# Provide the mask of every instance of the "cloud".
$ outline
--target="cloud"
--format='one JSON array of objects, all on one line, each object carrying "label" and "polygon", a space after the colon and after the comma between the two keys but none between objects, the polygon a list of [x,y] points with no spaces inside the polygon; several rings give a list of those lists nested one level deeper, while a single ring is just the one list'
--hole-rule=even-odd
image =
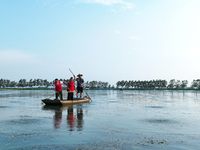
[{"label": "cloud", "polygon": [[0,64],[5,64],[3,65],[10,64],[34,64],[39,62],[39,61],[36,57],[36,55],[30,54],[23,51],[15,50],[9,50],[1,51],[0,49]]},{"label": "cloud", "polygon": [[135,50],[138,50],[140,48],[136,47],[131,49]]},{"label": "cloud", "polygon": [[139,40],[139,37],[133,36],[131,36],[130,39],[135,40]]},{"label": "cloud", "polygon": [[117,34],[121,34],[119,33],[121,32],[116,30],[115,33]]},{"label": "cloud", "polygon": [[126,2],[123,0],[79,0],[79,2],[86,3],[96,3],[106,5],[111,5],[109,6],[116,5],[121,5],[121,8],[126,9],[130,9],[134,8],[134,5],[131,3]]}]

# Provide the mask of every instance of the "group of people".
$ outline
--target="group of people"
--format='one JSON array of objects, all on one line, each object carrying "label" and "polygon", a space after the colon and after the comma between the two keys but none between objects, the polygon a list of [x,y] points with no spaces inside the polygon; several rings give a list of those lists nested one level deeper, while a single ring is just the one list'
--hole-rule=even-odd
[{"label": "group of people", "polygon": [[[54,87],[53,87],[56,94],[56,100],[58,97],[59,96],[61,100],[63,100],[62,87],[62,83],[66,84],[67,86],[68,97],[66,98],[69,100],[73,100],[73,93],[76,92],[77,92],[77,98],[79,93],[80,93],[80,98],[82,97],[83,89],[84,79],[82,77],[83,75],[82,74],[78,74],[77,76],[78,78],[75,77],[75,75],[73,80],[73,78],[73,77],[71,77],[69,82],[67,83],[63,81],[59,81],[58,79],[55,79]],[[74,79],[75,80],[76,82],[77,80],[77,89],[74,82]]]}]

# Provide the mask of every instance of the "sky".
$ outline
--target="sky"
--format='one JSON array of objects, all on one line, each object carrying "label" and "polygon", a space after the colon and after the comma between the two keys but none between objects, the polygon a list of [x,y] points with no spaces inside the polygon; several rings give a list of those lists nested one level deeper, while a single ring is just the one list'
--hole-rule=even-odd
[{"label": "sky", "polygon": [[116,81],[127,80],[153,80],[160,79],[170,81],[171,79],[192,81],[194,79],[200,79],[200,70],[199,66],[200,62],[200,18],[199,0],[27,0],[0,0],[0,78],[18,81],[21,79],[46,79],[51,81],[57,78],[68,79],[72,76],[69,67],[75,75],[82,73],[84,81],[99,81],[108,82],[112,85],[116,85]]}]

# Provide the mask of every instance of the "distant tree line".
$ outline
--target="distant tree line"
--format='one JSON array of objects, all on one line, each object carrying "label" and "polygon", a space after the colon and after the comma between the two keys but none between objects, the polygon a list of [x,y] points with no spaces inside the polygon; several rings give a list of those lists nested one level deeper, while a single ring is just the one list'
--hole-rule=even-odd
[{"label": "distant tree line", "polygon": [[[165,80],[160,80],[140,81],[141,80],[135,81],[127,81],[121,80],[123,81],[118,81],[116,84],[117,88],[128,88],[145,89],[153,89],[157,88],[170,89],[183,89],[187,87],[188,83],[188,81],[186,80],[181,80],[183,81],[179,80],[171,79],[169,82],[169,83]],[[196,79],[198,80],[193,80],[191,84],[190,88],[195,89],[200,89],[200,79]]]},{"label": "distant tree line", "polygon": [[[116,88],[125,88],[130,89],[128,88],[141,89],[153,89],[157,88],[164,89],[183,89],[187,87],[188,83],[188,81],[186,80],[177,80],[173,79],[169,81],[169,83],[165,80],[154,80],[144,81],[136,80],[138,81],[130,80],[128,81],[124,80],[118,81],[116,84]],[[48,81],[46,78],[45,80],[41,79],[31,79],[28,81],[25,79],[21,79],[17,82],[8,80],[9,79],[0,79],[0,88],[13,87],[35,87],[33,86],[40,87],[48,87],[53,85],[54,81]],[[113,84],[112,87],[108,82],[96,81],[87,81],[84,83],[84,87],[86,88],[95,89],[113,89],[115,88]],[[198,80],[193,80],[190,86],[190,88],[195,89],[200,89],[200,79],[196,79]],[[69,81],[69,79],[60,79],[60,81],[70,82]]]},{"label": "distant tree line", "polygon": [[[49,81],[45,79],[46,80],[38,79],[31,79],[28,81],[25,79],[21,79],[17,82],[8,80],[9,79],[0,79],[0,88],[13,87],[32,87],[36,86],[41,87],[48,87],[53,85],[54,83],[54,81]],[[108,82],[96,81],[88,81],[84,83],[84,87],[89,88],[99,89],[104,88],[114,88],[114,86],[111,87]],[[69,79],[60,79],[60,81],[70,82],[69,81]]]},{"label": "distant tree line", "polygon": [[92,89],[114,89],[114,86],[111,86],[108,82],[96,81],[88,81],[84,83],[84,87]]},{"label": "distant tree line", "polygon": [[[49,81],[45,79],[46,80],[38,79],[31,79],[28,81],[25,79],[21,79],[17,82],[8,80],[9,79],[0,79],[0,88],[11,87],[27,87],[40,86],[38,87],[42,86],[45,87],[52,86],[54,82],[55,81]],[[66,79],[60,79],[60,81],[64,81],[67,82],[70,80]]]},{"label": "distant tree line", "polygon": [[167,86],[167,81],[165,80],[158,80],[142,81],[138,80],[140,81],[132,81],[134,80],[130,81],[126,81],[122,80],[123,81],[118,81],[116,84],[117,87],[132,88],[156,88],[154,87],[162,88],[166,88]]}]

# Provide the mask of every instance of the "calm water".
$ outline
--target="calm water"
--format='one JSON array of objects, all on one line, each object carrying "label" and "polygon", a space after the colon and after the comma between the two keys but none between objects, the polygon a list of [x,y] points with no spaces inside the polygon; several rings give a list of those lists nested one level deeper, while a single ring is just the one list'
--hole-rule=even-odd
[{"label": "calm water", "polygon": [[89,103],[70,105],[59,107],[46,107],[40,100],[48,97],[53,94],[53,91],[0,91],[0,149],[4,150],[17,149],[42,149],[40,150],[51,149],[59,150],[66,149],[106,149],[110,150],[115,149],[188,149],[199,149],[200,145],[200,93],[193,91],[188,91],[183,93],[183,91],[137,91],[107,91],[103,90],[95,91],[87,91],[92,98],[93,102]]}]

